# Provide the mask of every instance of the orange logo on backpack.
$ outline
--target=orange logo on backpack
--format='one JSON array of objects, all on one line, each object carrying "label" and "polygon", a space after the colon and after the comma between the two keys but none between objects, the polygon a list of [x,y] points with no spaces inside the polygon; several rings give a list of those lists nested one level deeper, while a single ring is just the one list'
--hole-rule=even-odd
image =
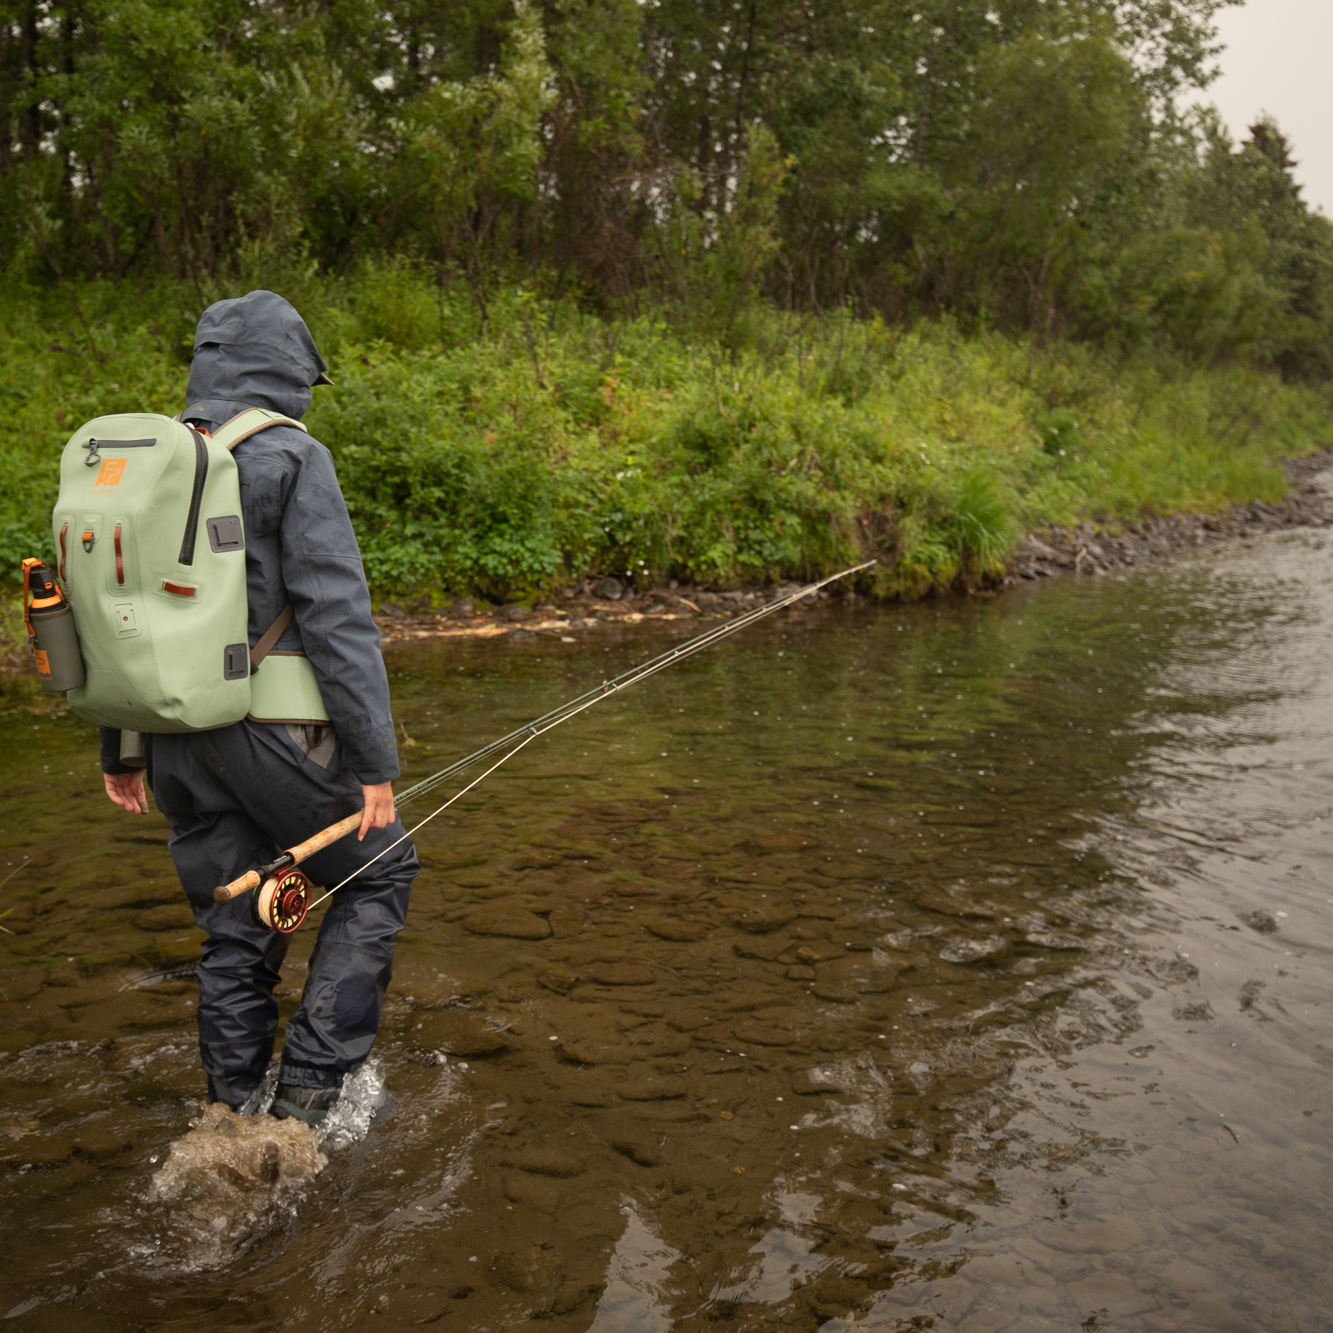
[{"label": "orange logo on backpack", "polygon": [[40,675],[50,677],[52,674],[47,653],[42,650],[35,650],[34,654],[38,671]]},{"label": "orange logo on backpack", "polygon": [[97,478],[94,486],[111,488],[119,485],[126,467],[127,459],[106,458],[102,460]]}]

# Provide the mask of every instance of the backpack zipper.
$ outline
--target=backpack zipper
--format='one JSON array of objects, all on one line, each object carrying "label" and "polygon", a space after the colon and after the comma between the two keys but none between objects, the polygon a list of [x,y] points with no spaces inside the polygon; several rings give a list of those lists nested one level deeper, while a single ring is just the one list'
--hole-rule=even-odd
[{"label": "backpack zipper", "polygon": [[196,454],[194,480],[186,527],[178,560],[179,564],[188,566],[192,564],[204,486],[208,469],[208,453],[206,444],[198,431],[187,425],[195,443]]}]

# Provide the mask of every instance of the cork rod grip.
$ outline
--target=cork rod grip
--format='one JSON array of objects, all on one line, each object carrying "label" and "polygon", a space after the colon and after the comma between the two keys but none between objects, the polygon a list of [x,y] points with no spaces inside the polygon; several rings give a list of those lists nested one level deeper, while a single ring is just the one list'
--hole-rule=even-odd
[{"label": "cork rod grip", "polygon": [[330,826],[289,850],[294,864],[298,864],[317,852],[359,829],[363,812],[359,811]]},{"label": "cork rod grip", "polygon": [[231,901],[236,897],[258,886],[261,882],[261,878],[258,872],[251,870],[224,886],[220,886],[214,890],[213,896],[216,903],[223,905]]},{"label": "cork rod grip", "polygon": [[[362,812],[358,812],[322,830],[303,842],[289,849],[288,854],[291,858],[289,865],[297,865],[312,855],[358,829],[362,819]],[[225,904],[256,887],[261,883],[261,875],[256,871],[252,870],[227,884],[214,890],[214,900],[219,904]]]}]

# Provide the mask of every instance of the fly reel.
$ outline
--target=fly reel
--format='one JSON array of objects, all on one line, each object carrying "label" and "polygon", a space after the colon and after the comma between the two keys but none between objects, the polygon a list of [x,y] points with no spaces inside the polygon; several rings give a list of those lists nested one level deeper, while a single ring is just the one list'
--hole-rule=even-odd
[{"label": "fly reel", "polygon": [[290,869],[268,879],[250,892],[250,905],[252,920],[259,926],[283,934],[293,933],[305,919],[311,899],[311,882],[300,870]]}]

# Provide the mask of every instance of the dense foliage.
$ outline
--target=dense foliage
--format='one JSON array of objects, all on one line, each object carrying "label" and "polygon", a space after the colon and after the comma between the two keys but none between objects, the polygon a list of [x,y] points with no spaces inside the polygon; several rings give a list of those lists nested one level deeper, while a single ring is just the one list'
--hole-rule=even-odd
[{"label": "dense foliage", "polygon": [[1181,96],[1208,81],[1215,0],[674,0],[330,0],[308,7],[256,0],[0,0],[0,268],[38,282],[62,281],[77,307],[77,278],[175,278],[202,294],[210,277],[303,258],[334,275],[385,252],[410,257],[448,294],[459,285],[482,315],[517,270],[551,296],[572,291],[601,310],[658,309],[732,349],[749,345],[755,295],[801,312],[851,309],[895,323],[948,310],[967,327],[1068,334],[1125,347],[1168,346],[1205,363],[1228,355],[1268,361],[1289,376],[1327,376],[1333,323],[1333,226],[1308,211],[1291,179],[1289,148],[1274,125],[1261,121],[1238,149],[1208,117],[1180,118]]},{"label": "dense foliage", "polygon": [[[1333,443],[1328,390],[1245,367],[1204,367],[1160,354],[1113,355],[1082,344],[961,331],[950,321],[923,321],[912,331],[840,314],[813,325],[799,314],[751,314],[750,344],[743,352],[681,332],[657,313],[610,320],[515,287],[493,291],[485,320],[463,289],[442,300],[437,286],[401,261],[363,267],[354,279],[270,278],[306,312],[338,387],[317,390],[307,423],[334,453],[373,589],[522,599],[590,572],[617,572],[651,585],[672,576],[718,584],[812,575],[872,554],[883,560],[873,584],[879,593],[911,596],[986,576],[1027,529],[1089,516],[1113,523],[1147,509],[1209,508],[1284,492],[1273,457]],[[198,298],[167,281],[138,297],[122,283],[83,286],[81,304],[100,357],[80,347],[76,320],[54,293],[0,305],[0,453],[8,483],[0,492],[0,563],[14,570],[22,555],[51,550],[48,520],[62,444],[81,421],[101,412],[180,409]]]}]

